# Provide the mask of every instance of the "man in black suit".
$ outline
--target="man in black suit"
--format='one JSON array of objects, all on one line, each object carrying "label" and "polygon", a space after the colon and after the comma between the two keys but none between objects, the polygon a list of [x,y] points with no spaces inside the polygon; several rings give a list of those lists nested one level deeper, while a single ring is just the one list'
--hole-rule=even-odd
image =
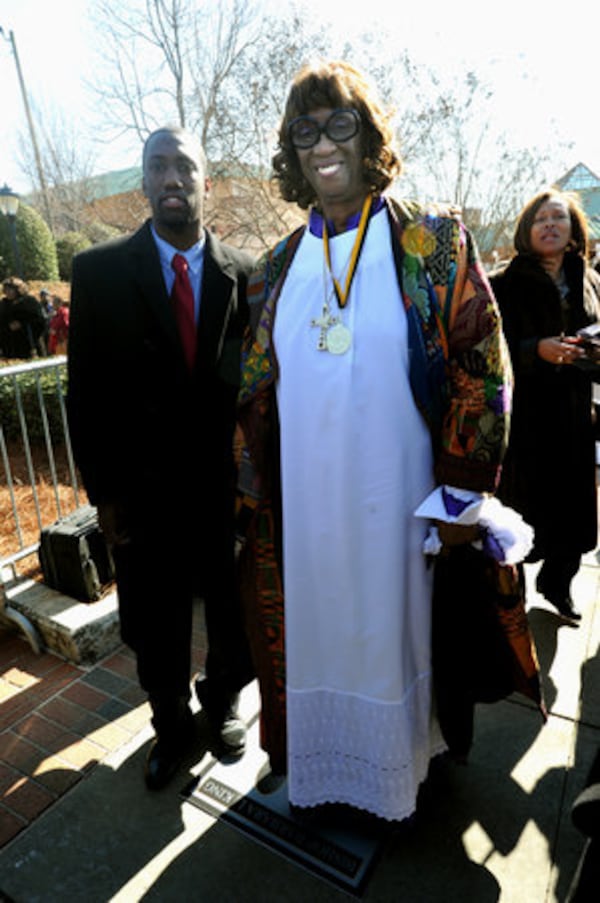
[{"label": "man in black suit", "polygon": [[[224,753],[240,755],[245,748],[245,727],[237,712],[238,692],[253,676],[234,585],[234,463],[232,450],[241,338],[247,320],[246,283],[253,262],[249,256],[219,242],[203,225],[203,202],[209,187],[204,153],[197,138],[184,130],[167,128],[151,133],[143,148],[143,187],[153,215],[134,235],[86,250],[74,259],[70,319],[68,413],[74,452],[89,499],[98,509],[100,524],[114,555],[123,641],[135,650],[140,683],[148,694],[156,736],[146,762],[145,778],[148,788],[159,789],[169,781],[194,743],[190,698],[192,603],[195,594],[204,598],[208,645],[205,681],[196,681],[196,692]],[[191,360],[176,319],[173,256],[184,256],[188,279],[187,294],[193,311]]]}]

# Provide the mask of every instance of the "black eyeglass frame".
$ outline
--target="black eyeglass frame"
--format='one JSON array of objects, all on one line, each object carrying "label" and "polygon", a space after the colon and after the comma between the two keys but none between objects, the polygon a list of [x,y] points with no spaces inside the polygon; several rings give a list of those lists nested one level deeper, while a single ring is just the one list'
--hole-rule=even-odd
[{"label": "black eyeglass frame", "polygon": [[[360,128],[360,116],[358,111],[353,108],[340,108],[332,111],[323,125],[322,125],[314,118],[305,114],[297,117],[290,121],[287,128],[287,132],[288,138],[293,147],[298,150],[307,150],[316,145],[320,140],[323,133],[333,142],[337,144],[344,143],[357,135]],[[354,120],[355,127],[351,134],[341,139],[333,137],[328,131],[328,127],[332,119],[342,113],[351,115]],[[297,144],[294,140],[292,133],[293,127],[300,122],[308,122],[316,127],[315,140],[308,144]]]}]

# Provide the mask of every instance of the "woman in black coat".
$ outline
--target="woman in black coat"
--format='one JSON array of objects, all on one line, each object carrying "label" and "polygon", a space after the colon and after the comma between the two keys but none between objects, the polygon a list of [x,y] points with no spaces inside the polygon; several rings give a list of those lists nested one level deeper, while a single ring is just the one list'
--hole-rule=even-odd
[{"label": "woman in black coat", "polygon": [[29,359],[37,354],[41,356],[45,354],[43,335],[46,325],[46,318],[40,303],[28,291],[27,283],[16,277],[8,277],[3,283],[4,296],[0,302],[0,352],[3,357],[9,359]]},{"label": "woman in black coat", "polygon": [[571,598],[570,583],[580,567],[582,553],[596,547],[597,531],[595,445],[590,362],[577,331],[600,320],[600,278],[587,263],[587,229],[585,215],[573,196],[550,189],[537,195],[526,205],[518,218],[514,241],[517,254],[504,269],[490,276],[500,307],[513,363],[515,382],[510,441],[498,496],[521,513],[535,531],[535,544],[528,561],[542,561],[535,586],[563,617],[575,622],[581,617]]}]

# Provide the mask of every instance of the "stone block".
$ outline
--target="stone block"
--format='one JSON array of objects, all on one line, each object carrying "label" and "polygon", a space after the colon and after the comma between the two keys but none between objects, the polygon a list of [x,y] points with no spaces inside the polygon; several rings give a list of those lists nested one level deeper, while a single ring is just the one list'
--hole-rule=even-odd
[{"label": "stone block", "polygon": [[116,590],[110,591],[100,600],[90,603],[82,603],[30,578],[4,584],[5,605],[28,621],[37,631],[46,648],[75,664],[91,665],[117,648],[121,643]]}]

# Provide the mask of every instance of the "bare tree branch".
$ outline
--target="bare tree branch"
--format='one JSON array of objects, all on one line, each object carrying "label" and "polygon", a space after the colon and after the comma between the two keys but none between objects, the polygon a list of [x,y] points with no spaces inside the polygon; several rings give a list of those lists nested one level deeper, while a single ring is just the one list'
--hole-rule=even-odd
[{"label": "bare tree branch", "polygon": [[142,141],[152,129],[169,122],[184,125],[199,135],[211,161],[213,178],[220,192],[209,212],[212,227],[236,242],[253,247],[269,243],[299,215],[279,199],[269,178],[276,133],[290,80],[303,62],[314,56],[341,57],[368,71],[386,102],[397,106],[395,124],[406,171],[397,189],[420,198],[450,202],[461,207],[486,242],[506,234],[512,219],[534,185],[544,184],[550,153],[542,148],[519,148],[495,125],[492,91],[476,72],[466,71],[448,85],[444,74],[414,62],[408,53],[387,47],[380,32],[363,35],[352,43],[318,23],[308,22],[302,8],[286,8],[279,17],[271,14],[267,31],[258,0],[131,0],[126,6],[119,0],[96,0],[96,26],[105,63],[112,76],[95,85],[104,113],[104,125],[120,133],[132,132]]}]

